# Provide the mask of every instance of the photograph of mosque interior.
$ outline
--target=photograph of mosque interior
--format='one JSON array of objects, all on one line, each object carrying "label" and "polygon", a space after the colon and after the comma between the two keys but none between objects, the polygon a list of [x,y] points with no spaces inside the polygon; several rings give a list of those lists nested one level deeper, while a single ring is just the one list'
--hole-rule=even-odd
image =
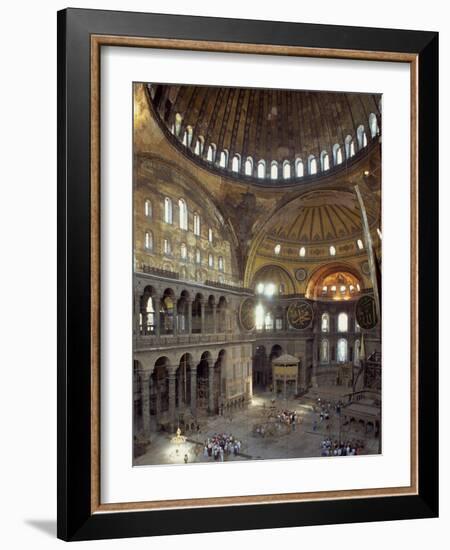
[{"label": "photograph of mosque interior", "polygon": [[133,466],[319,457],[334,458],[381,453],[381,268],[382,254],[381,199],[381,94],[203,86],[153,83],[133,83],[133,358],[129,358],[133,379]]}]

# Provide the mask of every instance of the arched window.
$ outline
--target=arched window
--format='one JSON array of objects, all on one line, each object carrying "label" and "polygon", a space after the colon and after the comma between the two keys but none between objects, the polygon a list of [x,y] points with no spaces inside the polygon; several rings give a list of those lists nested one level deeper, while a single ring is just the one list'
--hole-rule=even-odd
[{"label": "arched window", "polygon": [[338,332],[347,332],[348,330],[348,317],[347,313],[343,312],[341,312],[338,316]]},{"label": "arched window", "polygon": [[295,175],[298,179],[299,178],[304,176],[304,166],[302,160],[299,158],[297,158],[295,162]]},{"label": "arched window", "polygon": [[257,177],[261,179],[265,178],[265,162],[264,160],[260,160],[258,163],[257,168]]},{"label": "arched window", "polygon": [[316,158],[312,155],[310,155],[308,159],[308,163],[309,173],[310,174],[312,175],[317,173],[317,162]]},{"label": "arched window", "polygon": [[373,138],[378,134],[378,124],[376,115],[372,112],[369,116],[369,126],[372,139]]},{"label": "arched window", "polygon": [[323,339],[321,342],[320,353],[320,362],[323,363],[328,363],[329,361],[329,344],[327,339]]},{"label": "arched window", "polygon": [[329,252],[331,256],[335,256],[336,254],[336,250],[334,246],[330,246],[329,248]]},{"label": "arched window", "polygon": [[280,244],[276,244],[274,248],[274,251],[275,255],[279,255],[281,250],[281,246]]},{"label": "arched window", "polygon": [[253,162],[252,157],[247,157],[246,161],[245,162],[244,171],[245,175],[251,176],[253,172]]},{"label": "arched window", "polygon": [[357,246],[359,250],[363,250],[364,249],[364,245],[361,239],[359,239],[355,242],[357,242]]},{"label": "arched window", "polygon": [[262,304],[258,304],[255,308],[255,326],[256,330],[262,330],[264,323],[264,316],[265,318],[264,312],[264,308]]},{"label": "arched window", "polygon": [[355,155],[355,148],[353,139],[351,135],[347,135],[345,139],[345,146],[346,158],[348,159]]},{"label": "arched window", "polygon": [[299,256],[301,257],[305,257],[306,253],[306,251],[305,247],[301,246],[303,247],[300,247],[299,252]]},{"label": "arched window", "polygon": [[153,250],[153,236],[152,232],[146,232],[145,235],[145,249],[150,251]]},{"label": "arched window", "polygon": [[322,171],[326,171],[329,170],[330,166],[329,157],[328,153],[326,151],[322,151],[321,154],[320,158],[321,162],[321,169]]},{"label": "arched window", "polygon": [[193,130],[191,126],[187,126],[185,131],[184,131],[182,143],[187,147],[190,147],[191,145],[192,140]]},{"label": "arched window", "polygon": [[163,253],[166,255],[170,255],[172,250],[171,246],[171,242],[169,238],[164,238],[163,241]]},{"label": "arched window", "polygon": [[237,154],[236,153],[233,157],[232,162],[232,171],[236,173],[238,173],[240,170],[240,156]]},{"label": "arched window", "polygon": [[147,218],[151,218],[152,216],[152,204],[150,200],[148,199],[146,199],[144,205],[144,211],[145,215]]},{"label": "arched window", "polygon": [[186,203],[184,199],[180,198],[178,202],[179,210],[179,225],[180,229],[184,230],[188,230],[188,212]]},{"label": "arched window", "polygon": [[198,213],[194,213],[194,233],[196,236],[200,236],[201,230],[201,228],[200,217]]},{"label": "arched window", "polygon": [[212,143],[208,146],[207,155],[207,161],[212,162],[216,161],[215,160],[216,154],[216,147],[214,143]]},{"label": "arched window", "polygon": [[265,296],[269,297],[269,298],[273,296],[276,292],[276,285],[273,283],[268,283],[264,285],[264,292]]},{"label": "arched window", "polygon": [[264,292],[264,287],[265,287],[264,283],[260,282],[257,286],[256,289],[256,293],[259,294],[263,294]]},{"label": "arched window", "polygon": [[334,165],[338,165],[342,163],[343,161],[342,149],[340,145],[339,144],[335,144],[333,147],[333,157]]},{"label": "arched window", "polygon": [[187,258],[187,247],[185,243],[181,243],[180,248],[180,255],[182,260],[186,260]]},{"label": "arched window", "polygon": [[323,313],[321,319],[321,332],[323,332],[328,333],[330,330],[330,318],[328,313]]},{"label": "arched window", "polygon": [[146,334],[150,334],[154,332],[155,322],[155,312],[153,300],[152,296],[150,296],[147,301],[146,308]]},{"label": "arched window", "polygon": [[219,271],[224,271],[224,261],[222,256],[219,256],[218,259],[218,267]]},{"label": "arched window", "polygon": [[178,113],[176,113],[175,118],[175,128],[174,126],[175,133],[178,137],[180,135],[182,119],[182,116]]},{"label": "arched window", "polygon": [[290,179],[291,177],[291,165],[289,161],[287,160],[285,160],[283,164],[283,178],[286,179]]},{"label": "arched window", "polygon": [[377,228],[377,233],[380,240],[382,240],[382,233],[380,228]]},{"label": "arched window", "polygon": [[367,146],[367,138],[365,130],[363,125],[358,126],[357,131],[358,148],[361,149]]},{"label": "arched window", "polygon": [[214,258],[212,254],[210,252],[208,255],[208,266],[211,268],[215,267],[214,266]]},{"label": "arched window", "polygon": [[172,214],[172,201],[169,197],[165,197],[164,202],[164,221],[169,224],[172,224],[172,219],[173,221]]},{"label": "arched window", "polygon": [[266,331],[272,331],[273,329],[273,317],[271,312],[269,311],[267,312],[266,312],[264,320],[264,326]]},{"label": "arched window", "polygon": [[270,178],[274,180],[278,179],[278,164],[276,161],[272,161],[271,165]]},{"label": "arched window", "polygon": [[200,264],[201,262],[201,253],[200,249],[197,248],[195,252],[195,260],[197,264]]},{"label": "arched window", "polygon": [[358,366],[360,363],[360,340],[356,340],[354,344],[354,353],[353,362],[355,366]]},{"label": "arched window", "polygon": [[208,240],[211,244],[213,241],[213,232],[212,228],[208,228]]},{"label": "arched window", "polygon": [[348,359],[348,351],[347,340],[344,338],[342,338],[338,340],[337,345],[337,362],[339,363],[343,363],[347,361]]},{"label": "arched window", "polygon": [[194,152],[196,155],[201,156],[203,153],[204,144],[204,140],[203,136],[199,136],[197,140],[196,141]]},{"label": "arched window", "polygon": [[228,152],[227,150],[223,150],[222,152],[221,150],[219,161],[219,166],[222,168],[226,168],[228,164]]}]

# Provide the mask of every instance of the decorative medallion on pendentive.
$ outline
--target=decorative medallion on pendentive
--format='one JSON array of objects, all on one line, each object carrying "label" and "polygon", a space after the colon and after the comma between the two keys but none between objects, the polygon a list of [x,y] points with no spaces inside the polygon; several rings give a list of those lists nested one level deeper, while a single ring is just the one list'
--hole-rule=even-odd
[{"label": "decorative medallion on pendentive", "polygon": [[355,307],[355,311],[356,319],[360,327],[364,329],[369,330],[373,328],[377,325],[378,321],[375,302],[374,297],[367,295],[360,298],[357,302]]},{"label": "decorative medallion on pendentive", "polygon": [[300,268],[296,270],[295,275],[297,281],[302,282],[306,279],[307,275],[307,273],[305,269],[304,268]]},{"label": "decorative medallion on pendentive", "polygon": [[361,269],[362,273],[366,275],[370,275],[370,267],[368,261],[366,261],[361,264]]},{"label": "decorative medallion on pendentive", "polygon": [[313,311],[312,307],[308,301],[304,300],[298,300],[289,306],[287,313],[288,320],[290,324],[294,329],[301,330],[308,328],[311,325],[313,317]]},{"label": "decorative medallion on pendentive", "polygon": [[256,303],[253,298],[247,298],[242,301],[240,306],[239,317],[240,323],[243,329],[249,331],[255,329],[255,311]]}]

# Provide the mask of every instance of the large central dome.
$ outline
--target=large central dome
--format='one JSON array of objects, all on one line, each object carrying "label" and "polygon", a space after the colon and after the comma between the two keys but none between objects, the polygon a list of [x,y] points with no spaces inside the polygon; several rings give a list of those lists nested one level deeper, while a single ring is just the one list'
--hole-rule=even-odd
[{"label": "large central dome", "polygon": [[209,169],[241,178],[250,178],[261,184],[277,184],[319,177],[325,173],[344,168],[366,152],[376,140],[380,132],[380,94],[366,94],[194,86],[148,84],[149,96],[158,121],[181,150]]}]

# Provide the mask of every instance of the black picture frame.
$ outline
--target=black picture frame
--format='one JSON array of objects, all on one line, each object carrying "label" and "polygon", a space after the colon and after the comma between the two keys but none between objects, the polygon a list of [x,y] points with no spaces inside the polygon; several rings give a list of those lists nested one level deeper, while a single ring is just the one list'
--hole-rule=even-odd
[{"label": "black picture frame", "polygon": [[[58,474],[58,537],[66,541],[267,528],[436,517],[438,513],[438,33],[417,31],[212,18],[80,9],[58,11]],[[91,498],[92,475],[91,444],[91,363],[92,351],[91,328],[91,186],[90,110],[91,104],[91,37],[95,35],[108,35],[304,47],[360,51],[397,52],[415,54],[418,58],[418,278],[418,363],[427,367],[418,369],[418,495],[211,507],[92,513]]]}]

